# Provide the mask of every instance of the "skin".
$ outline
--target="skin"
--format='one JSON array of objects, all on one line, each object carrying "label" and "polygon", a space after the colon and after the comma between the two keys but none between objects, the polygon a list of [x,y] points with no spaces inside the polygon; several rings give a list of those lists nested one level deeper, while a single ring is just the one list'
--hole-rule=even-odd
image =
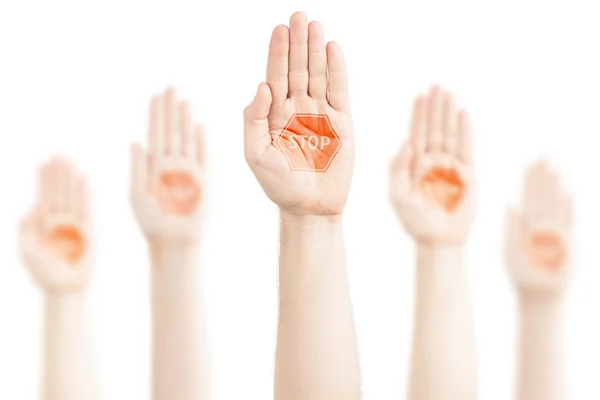
[{"label": "skin", "polygon": [[319,172],[325,172],[337,154],[342,145],[342,143],[331,126],[327,115],[301,114],[295,114],[290,120],[279,136],[276,142],[280,149],[287,158],[292,170],[299,170]]},{"label": "skin", "polygon": [[75,268],[77,267],[77,263],[83,256],[86,250],[86,246],[85,239],[77,227],[66,225],[60,225],[47,232],[43,240],[44,246],[58,257],[62,259]]},{"label": "skin", "polygon": [[178,101],[174,89],[169,88],[162,94],[153,98],[151,102],[147,152],[134,143],[131,155],[132,167],[131,202],[135,216],[148,243],[151,262],[153,332],[152,355],[153,400],[201,400],[210,398],[210,383],[209,361],[204,308],[198,280],[200,271],[197,259],[200,242],[198,233],[200,222],[200,209],[203,193],[203,129],[199,126],[193,128],[189,103]]},{"label": "skin", "polygon": [[523,400],[559,400],[566,399],[564,345],[564,296],[568,278],[571,218],[571,198],[561,187],[558,175],[551,170],[545,161],[540,161],[529,168],[526,174],[521,209],[510,208],[508,214],[507,234],[505,256],[511,277],[517,290],[520,320],[519,370],[518,377],[517,398]]},{"label": "skin", "polygon": [[[275,399],[348,400],[360,398],[360,381],[341,222],[352,177],[354,158],[353,126],[349,106],[346,68],[341,49],[336,42],[326,43],[321,24],[314,21],[309,24],[305,13],[298,12],[291,16],[289,27],[281,25],[273,30],[267,65],[267,81],[259,85],[255,98],[244,111],[245,159],[267,195],[280,209],[279,319],[275,369]],[[292,170],[286,157],[276,143],[283,129],[294,114],[325,114],[343,144],[325,172]],[[310,154],[304,161],[309,164]]]},{"label": "skin", "polygon": [[476,398],[476,363],[473,339],[471,310],[467,277],[463,256],[463,249],[474,219],[475,189],[471,132],[466,112],[457,110],[453,96],[436,85],[428,94],[417,97],[414,103],[410,137],[392,162],[390,178],[390,191],[392,204],[403,226],[412,237],[417,247],[417,279],[413,339],[408,398],[412,400],[430,400],[451,399],[472,400]]},{"label": "skin", "polygon": [[20,244],[21,256],[33,279],[43,291],[45,304],[44,346],[45,350],[41,398],[45,400],[97,399],[97,385],[90,348],[85,300],[91,269],[89,204],[85,180],[75,170],[72,164],[60,157],[55,157],[41,168],[37,202],[32,211],[22,220],[20,228]]},{"label": "skin", "polygon": [[463,199],[465,186],[460,177],[454,168],[440,168],[436,167],[431,169],[426,175],[422,177],[419,186],[423,195],[432,203],[438,206],[444,210],[449,214],[454,212],[460,205]]}]

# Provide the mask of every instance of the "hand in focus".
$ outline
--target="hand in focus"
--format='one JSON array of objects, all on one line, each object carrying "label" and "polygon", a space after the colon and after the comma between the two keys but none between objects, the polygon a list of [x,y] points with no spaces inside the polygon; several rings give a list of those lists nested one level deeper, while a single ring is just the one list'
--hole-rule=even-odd
[{"label": "hand in focus", "polygon": [[295,215],[337,215],[343,212],[352,178],[354,159],[353,124],[350,113],[346,67],[341,49],[337,43],[330,42],[326,44],[322,25],[315,21],[308,23],[306,14],[298,12],[291,16],[289,28],[281,24],[272,33],[267,66],[267,82],[259,85],[256,96],[252,102],[244,111],[245,155],[247,162],[267,195],[282,211]]}]

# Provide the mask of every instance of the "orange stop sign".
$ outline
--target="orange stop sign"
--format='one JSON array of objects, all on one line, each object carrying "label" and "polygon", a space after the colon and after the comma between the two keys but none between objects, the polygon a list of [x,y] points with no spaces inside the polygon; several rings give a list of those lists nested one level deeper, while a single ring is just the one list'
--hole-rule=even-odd
[{"label": "orange stop sign", "polygon": [[276,141],[278,147],[285,156],[292,170],[302,171],[325,172],[335,157],[342,145],[340,138],[331,126],[328,116],[324,114],[294,114],[283,129]]}]

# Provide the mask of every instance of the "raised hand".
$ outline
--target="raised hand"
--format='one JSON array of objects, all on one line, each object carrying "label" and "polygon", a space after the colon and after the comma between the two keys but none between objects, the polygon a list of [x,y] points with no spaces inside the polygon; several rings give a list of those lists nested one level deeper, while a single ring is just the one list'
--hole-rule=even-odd
[{"label": "raised hand", "polygon": [[571,204],[570,196],[561,187],[558,175],[550,169],[546,162],[541,161],[528,168],[524,185],[522,205],[521,209],[510,208],[508,212],[505,257],[512,277],[519,288],[537,291],[562,292],[567,282],[570,244]]},{"label": "raised hand", "polygon": [[390,191],[392,203],[399,217],[407,230],[417,242],[433,244],[462,244],[467,236],[474,218],[475,192],[474,171],[472,157],[472,140],[468,119],[465,111],[457,111],[453,96],[438,87],[433,87],[429,94],[417,97],[414,102],[410,138],[404,143],[400,152],[392,162],[390,178]]},{"label": "raised hand", "polygon": [[90,253],[90,231],[89,204],[85,179],[75,171],[72,164],[62,158],[56,157],[41,168],[37,203],[32,210],[22,221],[20,227],[20,247],[21,255],[33,278],[45,291],[80,291],[85,289],[89,279],[91,267]]},{"label": "raised hand", "polygon": [[136,218],[146,236],[150,238],[160,237],[181,240],[189,240],[197,237],[199,210],[202,197],[203,131],[201,126],[193,127],[189,103],[178,101],[174,90],[170,88],[163,94],[155,97],[151,100],[148,139],[148,151],[146,152],[137,144],[133,144],[131,153],[132,167],[131,201]]},{"label": "raised hand", "polygon": [[297,215],[329,215],[342,214],[351,182],[354,159],[353,123],[350,114],[346,67],[341,49],[336,42],[325,42],[322,24],[314,21],[309,24],[305,13],[297,12],[290,19],[290,27],[280,25],[272,32],[267,69],[267,82],[259,85],[256,96],[252,102],[244,111],[245,155],[248,163],[268,197],[284,211]]}]

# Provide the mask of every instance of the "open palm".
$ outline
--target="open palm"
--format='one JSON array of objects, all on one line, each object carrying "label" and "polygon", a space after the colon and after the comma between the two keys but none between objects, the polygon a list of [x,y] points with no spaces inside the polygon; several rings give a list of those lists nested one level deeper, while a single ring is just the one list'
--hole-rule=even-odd
[{"label": "open palm", "polygon": [[33,278],[46,291],[79,291],[86,288],[91,273],[89,204],[86,181],[75,170],[71,163],[60,157],[56,157],[42,167],[40,174],[40,185],[37,203],[31,212],[22,220],[20,228],[20,243],[21,255]]},{"label": "open palm", "polygon": [[390,191],[392,203],[399,217],[407,230],[418,242],[438,244],[460,244],[466,239],[474,218],[475,196],[475,186],[471,150],[471,134],[465,111],[457,112],[452,95],[435,86],[428,95],[420,96],[415,100],[412,119],[410,140],[406,141],[397,157],[392,162],[390,178]]},{"label": "open palm", "polygon": [[202,126],[193,127],[189,103],[183,101],[179,102],[173,88],[169,88],[162,94],[152,99],[150,109],[147,153],[139,144],[133,144],[131,154],[131,203],[135,216],[145,235],[149,238],[163,238],[188,241],[197,237],[200,204],[203,195],[202,190],[203,177],[202,172],[203,159]]},{"label": "open palm", "polygon": [[[330,42],[326,44],[321,24],[313,21],[309,24],[304,13],[295,13],[290,20],[290,27],[282,25],[275,28],[271,39],[267,69],[267,82],[259,85],[255,99],[244,111],[245,150],[246,160],[269,198],[283,210],[296,214],[340,214],[344,208],[351,181],[354,158],[353,126],[349,106],[346,68],[341,49],[337,43]],[[340,140],[332,136],[324,138],[323,126],[328,126]],[[308,145],[311,138],[324,145],[310,149]],[[330,141],[342,143],[334,151]],[[306,120],[293,119],[295,115],[302,115]]]},{"label": "open palm", "polygon": [[558,175],[550,169],[546,162],[540,161],[529,168],[527,172],[523,192],[523,203],[521,208],[510,208],[508,212],[507,229],[505,248],[505,257],[511,277],[519,287],[530,290],[537,290],[555,292],[561,292],[566,286],[568,274],[570,243],[571,207],[570,196],[561,188]]}]

